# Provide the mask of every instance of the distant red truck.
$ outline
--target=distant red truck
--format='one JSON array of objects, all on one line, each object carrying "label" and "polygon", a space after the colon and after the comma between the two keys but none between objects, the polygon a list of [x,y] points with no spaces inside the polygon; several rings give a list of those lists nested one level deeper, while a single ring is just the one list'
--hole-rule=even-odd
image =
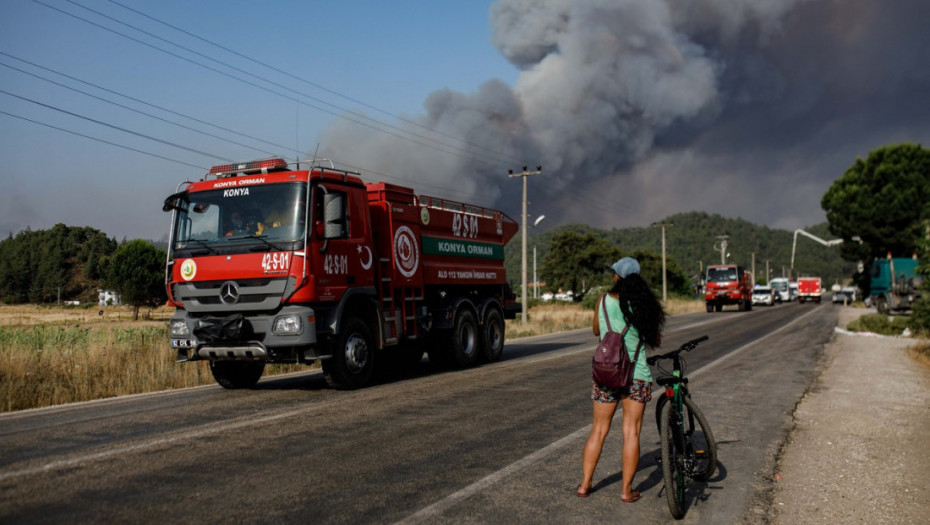
[{"label": "distant red truck", "polygon": [[807,301],[812,301],[819,304],[821,302],[822,294],[822,286],[820,277],[800,277],[797,279],[798,291],[798,299],[801,304]]},{"label": "distant red truck", "polygon": [[712,265],[707,268],[704,289],[707,313],[720,312],[724,305],[737,304],[740,311],[748,311],[752,309],[752,274],[741,266],[735,265]]}]

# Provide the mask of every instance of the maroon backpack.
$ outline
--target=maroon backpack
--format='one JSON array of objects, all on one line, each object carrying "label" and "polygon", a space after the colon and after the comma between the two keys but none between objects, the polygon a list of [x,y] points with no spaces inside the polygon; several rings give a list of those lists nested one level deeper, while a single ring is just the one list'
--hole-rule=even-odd
[{"label": "maroon backpack", "polygon": [[603,387],[614,389],[624,389],[629,387],[632,382],[635,364],[642,346],[642,340],[637,346],[634,359],[630,361],[624,338],[629,328],[629,322],[620,333],[612,331],[608,314],[606,310],[606,294],[602,297],[601,306],[604,312],[608,331],[597,346],[592,361],[592,377],[595,383]]}]

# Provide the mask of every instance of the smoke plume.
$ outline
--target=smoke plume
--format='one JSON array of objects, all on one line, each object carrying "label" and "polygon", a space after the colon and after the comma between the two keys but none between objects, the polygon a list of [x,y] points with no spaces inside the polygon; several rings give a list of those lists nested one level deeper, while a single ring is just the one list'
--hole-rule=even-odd
[{"label": "smoke plume", "polygon": [[[518,209],[520,184],[505,175],[507,168],[543,165],[543,177],[530,179],[531,197],[537,214],[618,227],[701,209],[786,228],[795,220],[820,221],[819,196],[856,156],[882,144],[867,144],[876,139],[854,134],[853,142],[841,142],[839,133],[824,132],[832,118],[833,125],[849,117],[837,114],[838,108],[859,108],[876,93],[865,89],[875,81],[862,73],[866,65],[852,62],[847,53],[871,49],[872,56],[889,46],[875,38],[895,34],[897,38],[918,39],[926,51],[926,38],[917,26],[896,32],[882,23],[895,17],[876,13],[880,9],[867,0],[499,0],[489,12],[494,45],[521,72],[513,87],[493,79],[481,84],[473,94],[435,91],[424,103],[425,114],[408,119],[401,127],[411,135],[401,141],[397,135],[338,121],[327,130],[322,142],[327,155],[373,169],[421,191],[503,208],[512,214]],[[782,193],[805,203],[802,215],[757,197],[792,182]],[[900,79],[899,85],[885,88],[883,102],[910,92],[914,79]],[[915,0],[895,0],[881,11],[910,7],[926,13]],[[843,85],[843,80],[858,75],[868,85]],[[884,63],[878,67],[899,73],[898,65]],[[814,145],[825,153],[810,161]],[[920,73],[918,85],[926,86],[927,73]],[[912,50],[911,62],[926,62]]]}]

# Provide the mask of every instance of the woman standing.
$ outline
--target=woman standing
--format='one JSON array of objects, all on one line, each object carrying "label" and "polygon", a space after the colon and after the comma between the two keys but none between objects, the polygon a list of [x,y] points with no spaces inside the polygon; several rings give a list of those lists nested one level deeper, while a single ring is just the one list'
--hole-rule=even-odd
[{"label": "woman standing", "polygon": [[[623,410],[622,431],[623,435],[621,500],[625,502],[636,502],[642,495],[632,489],[632,481],[638,465],[640,453],[640,435],[645,407],[651,399],[652,375],[646,363],[646,352],[641,350],[635,365],[632,384],[627,390],[612,389],[593,383],[591,394],[593,405],[593,424],[583,452],[583,478],[576,491],[578,497],[587,497],[591,491],[593,475],[619,402]],[[593,322],[593,333],[603,339],[600,326],[606,326],[605,316],[609,316],[610,324],[619,331],[629,323],[630,327],[624,338],[630,359],[634,359],[637,346],[642,342],[648,348],[658,347],[661,342],[661,333],[666,316],[659,301],[639,274],[641,266],[634,258],[624,257],[611,266],[614,273],[614,286],[608,293],[604,309],[598,302]]]}]

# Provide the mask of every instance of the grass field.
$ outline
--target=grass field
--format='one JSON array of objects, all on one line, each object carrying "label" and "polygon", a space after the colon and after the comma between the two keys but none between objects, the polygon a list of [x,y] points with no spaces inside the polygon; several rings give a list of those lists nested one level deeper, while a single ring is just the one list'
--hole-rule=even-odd
[{"label": "grass field", "polygon": [[[0,411],[12,411],[115,396],[208,384],[214,383],[206,361],[177,363],[175,353],[168,345],[167,321],[173,313],[173,309],[164,307],[140,311],[140,321],[131,321],[131,311],[124,307],[98,307],[0,306]],[[592,312],[572,303],[544,303],[530,308],[526,325],[519,318],[506,324],[508,339],[590,327]],[[668,309],[671,314],[704,310],[703,301],[670,301]],[[305,369],[304,365],[268,366],[266,374],[282,373]]]}]

